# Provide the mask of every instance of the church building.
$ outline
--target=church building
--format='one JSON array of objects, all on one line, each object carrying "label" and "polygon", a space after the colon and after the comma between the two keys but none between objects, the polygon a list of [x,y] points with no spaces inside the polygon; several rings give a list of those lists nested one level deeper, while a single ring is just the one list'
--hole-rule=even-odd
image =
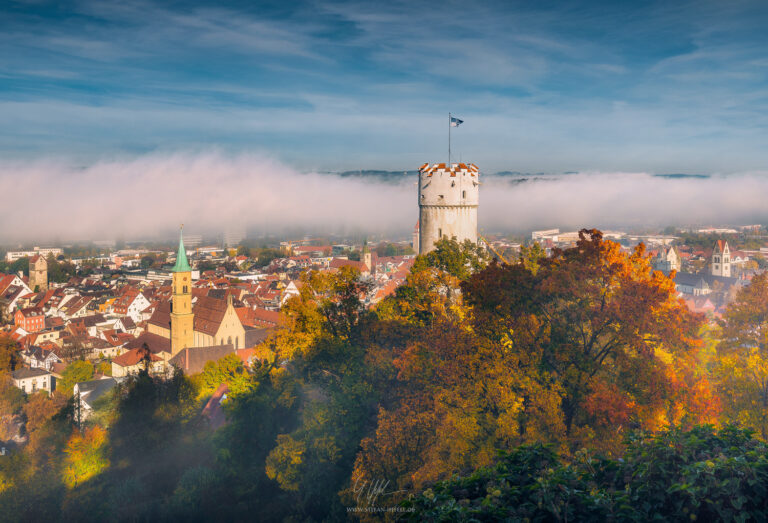
[{"label": "church building", "polygon": [[[182,236],[181,236],[175,265],[172,269],[172,299],[159,304],[148,322],[144,340],[137,339],[136,343],[146,342],[153,353],[167,352],[165,359],[169,360],[185,349],[219,346],[230,352],[245,347],[245,330],[234,308],[231,295],[224,298],[206,296],[198,297],[193,304],[191,269],[187,258]],[[150,342],[157,342],[153,348]]]},{"label": "church building", "polygon": [[718,240],[715,245],[712,257],[711,268],[711,275],[716,276],[731,277],[731,261],[730,257],[731,255],[727,240]]}]

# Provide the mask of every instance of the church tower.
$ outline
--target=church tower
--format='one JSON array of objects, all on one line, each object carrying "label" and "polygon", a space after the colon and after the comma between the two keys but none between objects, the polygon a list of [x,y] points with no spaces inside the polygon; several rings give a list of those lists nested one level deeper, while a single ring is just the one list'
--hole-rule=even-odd
[{"label": "church tower", "polygon": [[48,290],[47,262],[45,258],[38,254],[29,259],[29,273],[28,286],[33,292],[44,291]]},{"label": "church tower", "polygon": [[191,295],[191,269],[187,259],[185,248],[183,242],[183,233],[181,233],[176,262],[173,268],[172,285],[171,330],[171,351],[173,356],[185,348],[192,347],[194,338],[193,329],[193,319]]},{"label": "church tower", "polygon": [[419,254],[425,254],[434,249],[435,242],[442,238],[454,238],[460,242],[467,240],[477,243],[477,210],[479,202],[479,169],[474,164],[454,163],[450,164],[440,163],[431,165],[427,163],[419,168],[419,184],[418,199],[420,211],[419,222]]},{"label": "church tower", "polygon": [[715,245],[712,257],[711,270],[711,274],[715,276],[731,277],[731,264],[729,247],[726,240],[718,240]]}]

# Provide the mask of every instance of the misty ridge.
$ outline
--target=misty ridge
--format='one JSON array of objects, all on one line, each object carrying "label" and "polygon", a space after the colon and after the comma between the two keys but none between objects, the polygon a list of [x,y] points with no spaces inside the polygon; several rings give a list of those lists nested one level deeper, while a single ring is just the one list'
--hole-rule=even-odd
[{"label": "misty ridge", "polygon": [[[418,219],[416,171],[365,170],[340,172],[302,172],[267,155],[213,151],[152,153],[125,159],[103,159],[84,166],[60,159],[0,162],[0,185],[16,197],[7,199],[0,212],[0,242],[18,242],[84,239],[158,237],[172,234],[182,222],[190,232],[209,234],[239,228],[266,235],[298,230],[336,234],[384,234],[408,236]],[[481,230],[519,233],[541,228],[620,227],[643,228],[683,225],[765,223],[768,214],[763,195],[768,193],[768,171],[704,175],[610,172],[524,173],[511,171],[489,174],[482,170],[482,159],[472,159],[482,171],[479,218]],[[23,195],[36,195],[33,207]]]}]

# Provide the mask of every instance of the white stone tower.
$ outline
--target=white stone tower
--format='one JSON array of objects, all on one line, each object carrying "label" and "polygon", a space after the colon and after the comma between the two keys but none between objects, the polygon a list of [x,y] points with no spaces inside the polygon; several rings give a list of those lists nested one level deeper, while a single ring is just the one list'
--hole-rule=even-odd
[{"label": "white stone tower", "polygon": [[420,210],[419,227],[419,254],[424,254],[432,250],[435,242],[442,238],[454,238],[460,242],[468,239],[475,243],[477,242],[477,210],[479,202],[479,170],[474,164],[454,163],[448,165],[444,163],[432,164],[427,163],[419,168],[419,185],[418,198]]}]

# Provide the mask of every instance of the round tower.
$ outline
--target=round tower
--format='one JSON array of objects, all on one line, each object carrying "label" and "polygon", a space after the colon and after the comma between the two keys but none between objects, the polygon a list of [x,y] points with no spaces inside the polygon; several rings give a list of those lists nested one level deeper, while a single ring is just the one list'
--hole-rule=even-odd
[{"label": "round tower", "polygon": [[468,239],[475,243],[477,242],[477,210],[479,202],[479,169],[474,164],[454,163],[449,165],[444,163],[428,164],[419,167],[419,185],[418,198],[420,211],[419,226],[419,254],[424,254],[434,249],[435,242],[442,238],[454,238],[460,242]]}]

